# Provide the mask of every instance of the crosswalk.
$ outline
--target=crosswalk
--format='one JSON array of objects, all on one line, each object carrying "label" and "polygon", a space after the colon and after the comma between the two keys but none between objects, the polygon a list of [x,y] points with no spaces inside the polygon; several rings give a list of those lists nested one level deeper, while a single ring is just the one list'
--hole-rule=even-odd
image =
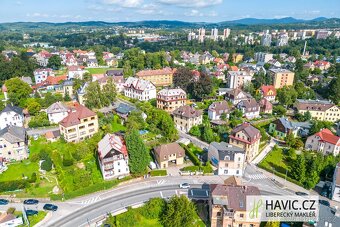
[{"label": "crosswalk", "polygon": [[262,173],[258,174],[251,174],[246,176],[247,178],[257,180],[264,179],[268,178],[263,174]]},{"label": "crosswalk", "polygon": [[157,185],[161,185],[165,183],[167,181],[165,180],[157,180]]},{"label": "crosswalk", "polygon": [[83,205],[85,205],[92,204],[100,200],[101,200],[100,196],[96,196],[98,197],[92,197],[92,198],[79,202]]}]

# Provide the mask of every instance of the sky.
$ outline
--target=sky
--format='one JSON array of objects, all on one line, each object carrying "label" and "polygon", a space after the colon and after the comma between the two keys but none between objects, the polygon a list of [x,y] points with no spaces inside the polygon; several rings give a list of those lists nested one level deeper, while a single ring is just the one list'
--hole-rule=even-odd
[{"label": "sky", "polygon": [[101,21],[114,22],[131,21],[154,20],[178,20],[192,22],[218,22],[252,17],[253,18],[275,18],[292,17],[302,19],[312,19],[318,17],[325,17],[329,18],[334,17],[340,18],[340,0],[0,0],[0,22],[57,22],[80,21]]}]

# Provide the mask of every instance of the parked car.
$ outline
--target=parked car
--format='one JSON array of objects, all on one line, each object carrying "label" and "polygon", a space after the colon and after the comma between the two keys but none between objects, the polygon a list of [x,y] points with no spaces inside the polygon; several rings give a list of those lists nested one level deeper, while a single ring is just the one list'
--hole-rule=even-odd
[{"label": "parked car", "polygon": [[308,196],[308,194],[304,192],[296,192],[295,194],[299,196]]},{"label": "parked car", "polygon": [[4,199],[0,199],[0,205],[6,205],[10,202],[8,200]]},{"label": "parked car", "polygon": [[29,216],[33,216],[38,214],[38,211],[34,210],[26,210],[26,215]]},{"label": "parked car", "polygon": [[319,200],[319,204],[321,204],[329,207],[330,205],[329,201],[325,200]]},{"label": "parked car", "polygon": [[44,210],[55,211],[57,211],[58,207],[58,206],[51,204],[45,204],[43,207]]},{"label": "parked car", "polygon": [[24,200],[24,204],[29,205],[35,205],[39,203],[39,201],[35,199],[26,199],[28,200]]},{"label": "parked car", "polygon": [[190,184],[188,183],[183,183],[178,186],[181,188],[186,189],[190,188]]}]

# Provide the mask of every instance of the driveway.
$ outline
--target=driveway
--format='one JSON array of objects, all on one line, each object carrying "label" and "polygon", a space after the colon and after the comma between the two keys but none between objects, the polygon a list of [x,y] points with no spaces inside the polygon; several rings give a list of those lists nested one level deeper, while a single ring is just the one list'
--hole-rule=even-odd
[{"label": "driveway", "polygon": [[180,136],[180,137],[189,139],[193,144],[203,149],[206,148],[206,150],[209,146],[209,144],[205,142],[200,140],[197,138],[185,133],[181,131],[178,131]]}]

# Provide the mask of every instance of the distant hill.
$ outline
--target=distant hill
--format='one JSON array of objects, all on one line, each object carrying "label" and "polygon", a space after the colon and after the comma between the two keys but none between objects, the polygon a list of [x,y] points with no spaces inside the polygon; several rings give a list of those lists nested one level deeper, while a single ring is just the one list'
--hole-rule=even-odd
[{"label": "distant hill", "polygon": [[252,26],[269,27],[279,26],[280,27],[285,26],[289,28],[294,27],[298,28],[307,27],[340,27],[340,18],[332,18],[328,19],[324,17],[321,17],[310,20],[297,19],[292,17],[285,17],[287,18],[273,19],[268,19],[246,18],[237,20],[218,22],[219,23],[196,22],[187,22],[172,20],[153,20],[133,22],[111,22],[97,21],[75,22],[56,23],[42,22],[27,22],[5,23],[0,24],[0,31],[8,30],[29,29],[40,29],[49,28],[53,29],[62,28],[93,27],[121,26],[130,27],[138,27],[161,28],[195,28],[203,26],[208,28],[211,27],[227,27],[235,28],[239,27],[246,28],[252,28]]}]

